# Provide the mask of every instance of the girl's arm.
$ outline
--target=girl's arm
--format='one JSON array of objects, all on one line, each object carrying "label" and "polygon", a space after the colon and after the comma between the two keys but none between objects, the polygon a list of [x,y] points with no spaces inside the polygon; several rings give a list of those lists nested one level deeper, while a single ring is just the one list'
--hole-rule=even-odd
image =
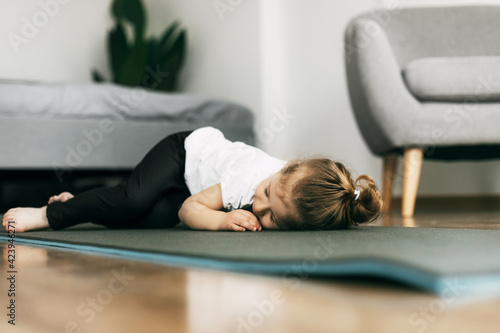
[{"label": "girl's arm", "polygon": [[198,193],[189,197],[185,200],[178,213],[180,221],[191,229],[204,230],[232,230],[237,231],[254,230],[252,231],[261,230],[260,224],[255,216],[251,213],[241,209],[228,212],[223,212],[223,205],[221,187],[219,183]]}]

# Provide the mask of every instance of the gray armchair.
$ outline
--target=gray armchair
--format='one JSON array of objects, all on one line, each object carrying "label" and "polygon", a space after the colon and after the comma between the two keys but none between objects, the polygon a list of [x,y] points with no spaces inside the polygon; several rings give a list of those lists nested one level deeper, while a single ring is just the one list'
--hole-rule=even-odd
[{"label": "gray armchair", "polygon": [[347,27],[345,35],[345,59],[350,99],[358,126],[368,146],[373,153],[384,158],[383,196],[388,210],[391,197],[393,180],[399,155],[403,155],[403,182],[402,217],[413,217],[422,161],[428,159],[464,160],[494,158],[500,158],[500,6],[465,6],[461,7],[412,8],[365,13],[353,19]]}]

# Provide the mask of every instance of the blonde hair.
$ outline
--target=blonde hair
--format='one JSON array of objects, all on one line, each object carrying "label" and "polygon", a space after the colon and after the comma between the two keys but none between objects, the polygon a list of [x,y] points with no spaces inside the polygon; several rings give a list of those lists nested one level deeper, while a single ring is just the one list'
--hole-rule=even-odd
[{"label": "blonde hair", "polygon": [[[289,161],[282,169],[279,187],[282,193],[288,193],[290,202],[296,210],[280,223],[279,227],[287,229],[307,229],[322,230],[345,229],[353,225],[371,222],[379,217],[382,211],[383,203],[380,193],[373,179],[367,175],[361,175],[354,181],[349,170],[341,163],[327,158],[318,157],[306,159]],[[360,190],[359,197],[355,201],[356,195],[355,190]]]}]

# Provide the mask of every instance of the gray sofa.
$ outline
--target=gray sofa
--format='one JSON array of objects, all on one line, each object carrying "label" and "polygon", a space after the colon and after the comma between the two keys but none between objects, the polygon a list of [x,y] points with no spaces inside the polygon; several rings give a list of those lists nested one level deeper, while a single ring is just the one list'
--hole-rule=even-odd
[{"label": "gray sofa", "polygon": [[403,202],[402,213],[405,218],[413,215],[420,173],[423,159],[442,159],[451,160],[500,158],[500,6],[462,6],[458,7],[411,8],[364,13],[353,19],[347,27],[345,35],[345,61],[351,105],[360,130],[367,144],[373,153],[384,158],[384,199],[388,210],[398,156],[403,155]]},{"label": "gray sofa", "polygon": [[0,130],[2,137],[0,144],[0,170],[59,169],[132,169],[154,144],[169,134],[179,131],[193,129],[204,126],[213,126],[218,128],[230,139],[254,144],[254,117],[251,111],[239,104],[187,94],[178,94],[147,91],[140,88],[130,88],[107,83],[103,84],[83,83],[47,83],[8,81],[0,81]]}]

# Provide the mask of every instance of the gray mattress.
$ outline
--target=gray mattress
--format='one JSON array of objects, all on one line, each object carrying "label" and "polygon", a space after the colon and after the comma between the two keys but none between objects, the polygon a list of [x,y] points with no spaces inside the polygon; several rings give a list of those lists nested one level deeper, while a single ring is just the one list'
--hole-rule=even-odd
[{"label": "gray mattress", "polygon": [[2,137],[0,144],[0,169],[129,169],[134,167],[153,145],[167,135],[178,131],[189,130],[209,125],[219,128],[229,140],[242,141],[251,144],[255,143],[253,130],[254,118],[252,112],[245,107],[236,103],[187,94],[146,91],[141,88],[130,88],[107,83],[44,83],[0,80],[0,130]]}]

